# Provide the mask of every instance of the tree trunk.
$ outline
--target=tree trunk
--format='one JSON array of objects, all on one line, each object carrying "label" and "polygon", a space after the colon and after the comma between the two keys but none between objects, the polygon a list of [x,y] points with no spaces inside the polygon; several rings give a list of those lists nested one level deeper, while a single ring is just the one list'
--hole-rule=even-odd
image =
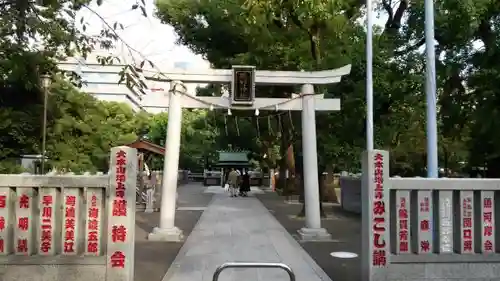
[{"label": "tree trunk", "polygon": [[284,196],[290,195],[291,191],[289,189],[287,176],[288,164],[288,149],[289,143],[288,138],[288,130],[285,124],[284,125],[280,118],[278,121],[280,129],[281,137],[280,141],[281,141],[280,145],[279,178],[279,186],[282,190]]},{"label": "tree trunk", "polygon": [[[322,205],[323,197],[323,188],[322,173],[324,173],[319,168],[318,174],[319,180],[320,178],[318,189],[319,187],[320,214],[321,218],[326,218],[326,213],[324,212],[323,203]],[[304,188],[306,188],[304,185],[304,180],[302,176],[301,179],[302,191],[301,196],[302,202],[303,202],[301,210],[297,216],[300,217],[305,217],[305,208],[306,206],[304,198]]]},{"label": "tree trunk", "polygon": [[278,189],[282,190],[283,194],[284,195],[288,195],[287,183],[286,174],[287,167],[286,166],[286,160],[282,158],[279,162],[279,171],[278,178],[277,189]]},{"label": "tree trunk", "polygon": [[294,149],[295,164],[296,172],[296,178],[295,183],[296,187],[299,192],[299,201],[303,203],[302,208],[302,209],[297,216],[300,217],[304,217],[305,215],[305,210],[304,189],[303,166],[303,162],[302,153],[298,152],[303,150],[302,149],[301,141],[297,141],[296,149]]},{"label": "tree trunk", "polygon": [[278,188],[282,190],[282,194],[286,196],[289,195],[289,189],[288,191],[286,172],[288,167],[287,166],[287,156],[286,158],[287,150],[287,143],[285,138],[284,137],[283,133],[281,133],[280,155],[279,166],[279,173]]},{"label": "tree trunk", "polygon": [[490,159],[485,166],[487,166],[484,168],[488,169],[482,174],[487,178],[500,178],[500,157],[497,157]]},{"label": "tree trunk", "polygon": [[302,176],[302,174],[299,179],[299,183],[301,187],[301,191],[299,199],[301,203],[302,202],[303,203],[302,206],[301,210],[297,216],[300,217],[305,217],[305,213],[306,211],[305,207],[306,207],[304,195],[304,188],[305,188],[304,184],[304,180]]},{"label": "tree trunk", "polygon": [[444,175],[442,176],[447,177],[449,177],[449,172],[448,174],[449,166],[449,154],[446,148],[443,149],[444,163]]}]

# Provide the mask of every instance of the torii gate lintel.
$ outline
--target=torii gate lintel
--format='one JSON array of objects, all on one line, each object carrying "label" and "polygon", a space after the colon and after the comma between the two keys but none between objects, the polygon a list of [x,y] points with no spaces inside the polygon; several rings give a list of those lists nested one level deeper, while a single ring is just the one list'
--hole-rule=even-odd
[{"label": "torii gate lintel", "polygon": [[[226,109],[230,108],[233,110],[253,110],[290,111],[298,111],[302,110],[302,99],[299,95],[293,98],[256,98],[254,104],[247,106],[232,106],[229,98],[223,96],[221,97],[201,97],[187,94],[180,97],[182,106],[182,108],[194,109],[199,108],[213,109],[222,108]],[[341,108],[341,101],[337,98],[325,98],[321,95],[314,95],[315,103],[315,111],[339,111]],[[169,96],[162,102],[166,103],[161,105],[143,103],[142,106],[146,108],[158,108],[167,109],[169,105]]]}]

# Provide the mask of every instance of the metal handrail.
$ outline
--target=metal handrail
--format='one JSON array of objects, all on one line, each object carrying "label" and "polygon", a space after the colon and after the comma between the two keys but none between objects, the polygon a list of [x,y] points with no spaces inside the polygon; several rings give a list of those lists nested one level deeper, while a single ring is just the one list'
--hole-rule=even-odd
[{"label": "metal handrail", "polygon": [[281,263],[263,263],[243,262],[230,262],[220,265],[214,272],[212,281],[218,281],[220,275],[222,271],[228,268],[278,268],[282,269],[288,273],[290,281],[294,281],[296,280],[295,275],[293,271],[288,265]]}]

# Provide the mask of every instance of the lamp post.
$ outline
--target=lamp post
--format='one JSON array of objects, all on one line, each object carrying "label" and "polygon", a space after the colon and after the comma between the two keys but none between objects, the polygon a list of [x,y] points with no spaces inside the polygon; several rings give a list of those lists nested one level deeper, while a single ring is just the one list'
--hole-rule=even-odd
[{"label": "lamp post", "polygon": [[438,145],[437,122],[437,117],[436,82],[435,50],[434,21],[434,4],[432,0],[425,0],[424,4],[425,6],[425,31],[426,53],[426,83],[425,83],[427,107],[426,117],[427,137],[427,177],[432,178],[438,178]]},{"label": "lamp post", "polygon": [[366,111],[366,150],[370,151],[374,149],[374,136],[373,113],[373,75],[372,71],[373,65],[373,17],[372,0],[366,0],[367,18],[367,27],[366,50],[366,102],[367,106]]},{"label": "lamp post", "polygon": [[42,155],[41,170],[41,174],[45,173],[46,150],[47,118],[48,96],[49,88],[51,84],[51,76],[47,74],[45,74],[41,76],[42,87],[44,96],[43,114],[42,135]]}]

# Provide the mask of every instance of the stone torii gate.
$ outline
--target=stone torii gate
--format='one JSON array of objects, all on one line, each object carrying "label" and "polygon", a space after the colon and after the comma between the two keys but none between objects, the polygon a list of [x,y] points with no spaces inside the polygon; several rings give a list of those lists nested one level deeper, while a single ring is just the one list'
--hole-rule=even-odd
[{"label": "stone torii gate", "polygon": [[[321,95],[314,95],[314,85],[324,85],[340,82],[342,76],[349,74],[351,69],[350,64],[338,69],[312,72],[298,71],[267,71],[257,70],[252,66],[235,66],[231,69],[213,69],[193,71],[171,71],[162,73],[162,77],[168,77],[168,79],[158,79],[158,73],[144,71],[144,79],[166,82],[170,82],[170,89],[168,93],[168,104],[153,106],[168,108],[168,118],[166,148],[162,186],[160,224],[149,234],[148,239],[162,241],[180,241],[183,237],[182,230],[178,229],[174,223],[175,219],[178,167],[181,134],[182,108],[198,108],[236,110],[254,110],[257,115],[259,110],[301,110],[302,123],[304,194],[306,206],[305,219],[305,226],[299,230],[299,234],[303,240],[320,240],[329,239],[330,235],[325,229],[321,227],[317,155],[315,111],[337,111],[341,108],[339,99],[326,99]],[[255,84],[260,85],[302,85],[301,94],[287,98],[255,98]],[[188,93],[184,83],[212,83],[231,84],[231,92],[229,97],[199,97],[194,93]]]}]

